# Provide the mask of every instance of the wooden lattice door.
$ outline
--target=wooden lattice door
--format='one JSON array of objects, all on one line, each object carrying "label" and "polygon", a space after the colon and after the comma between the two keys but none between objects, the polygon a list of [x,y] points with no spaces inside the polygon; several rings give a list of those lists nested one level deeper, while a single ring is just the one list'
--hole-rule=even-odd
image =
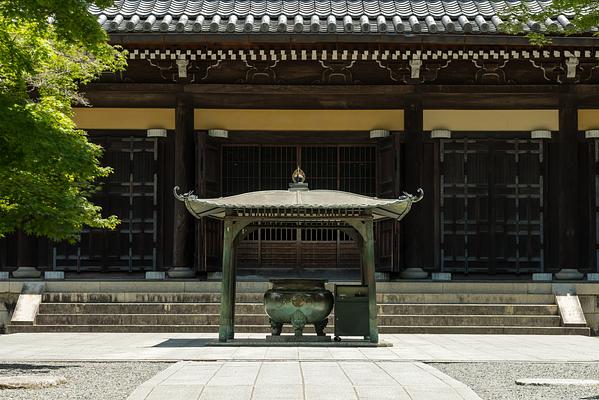
[{"label": "wooden lattice door", "polygon": [[441,199],[441,270],[470,273],[480,271],[495,273],[539,272],[543,270],[543,146],[541,140],[521,139],[462,139],[443,140],[441,144],[441,173],[440,177]]},{"label": "wooden lattice door", "polygon": [[130,136],[126,137],[109,136],[92,138],[94,142],[101,144],[105,148],[101,163],[113,168],[113,173],[102,182],[101,190],[93,196],[93,201],[102,207],[104,215],[115,215],[122,221],[115,230],[95,229],[84,228],[79,243],[73,245],[66,243],[58,243],[53,250],[54,268],[59,270],[80,271],[125,271],[130,272],[156,269],[157,255],[157,223],[158,219],[157,198],[158,173],[157,150],[157,139]]}]

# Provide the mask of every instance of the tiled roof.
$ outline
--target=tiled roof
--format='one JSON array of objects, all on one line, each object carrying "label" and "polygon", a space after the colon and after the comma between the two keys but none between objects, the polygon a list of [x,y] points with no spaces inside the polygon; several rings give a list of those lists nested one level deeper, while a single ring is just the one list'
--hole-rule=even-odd
[{"label": "tiled roof", "polygon": [[[502,22],[498,15],[501,9],[509,5],[520,4],[517,0],[225,0],[117,0],[114,6],[103,10],[93,6],[91,11],[98,16],[98,20],[108,32],[140,32],[273,33],[369,33],[373,34],[414,33],[495,33]],[[567,17],[562,15],[543,24],[530,24],[529,29],[536,31],[546,29],[548,23],[559,29],[567,29],[570,23]],[[539,12],[552,1],[529,0],[525,2],[533,12]]]}]

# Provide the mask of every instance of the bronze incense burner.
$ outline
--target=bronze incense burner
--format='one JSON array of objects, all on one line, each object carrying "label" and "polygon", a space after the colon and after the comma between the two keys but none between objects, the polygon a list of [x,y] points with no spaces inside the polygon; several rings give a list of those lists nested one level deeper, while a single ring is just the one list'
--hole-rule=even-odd
[{"label": "bronze incense burner", "polygon": [[324,287],[326,280],[312,279],[275,279],[270,281],[274,286],[265,292],[264,299],[265,310],[269,317],[273,336],[279,336],[282,331],[283,324],[290,323],[293,327],[295,336],[302,336],[305,324],[313,324],[318,336],[325,336],[324,329],[328,322],[328,316],[332,310],[334,301],[333,294]]}]

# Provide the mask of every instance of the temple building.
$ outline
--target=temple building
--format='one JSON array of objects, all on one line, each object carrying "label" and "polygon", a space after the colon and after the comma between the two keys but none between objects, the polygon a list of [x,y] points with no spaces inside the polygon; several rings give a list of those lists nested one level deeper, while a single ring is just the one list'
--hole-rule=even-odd
[{"label": "temple building", "polygon": [[[92,106],[75,108],[75,123],[106,149],[101,162],[115,169],[94,198],[107,215],[117,215],[122,222],[114,231],[85,229],[78,244],[54,243],[17,234],[0,241],[0,271],[32,266],[41,271],[65,271],[67,277],[142,278],[147,271],[169,271],[171,278],[218,279],[222,262],[222,220],[195,219],[173,195],[175,185],[204,199],[255,191],[287,189],[291,173],[300,165],[311,189],[341,190],[390,200],[423,189],[424,198],[401,223],[389,219],[375,225],[376,269],[378,279],[412,278],[435,272],[451,272],[453,279],[532,279],[532,274],[564,272],[568,279],[599,271],[599,40],[591,35],[568,36],[569,15],[559,15],[543,24],[531,23],[524,28],[533,33],[555,28],[559,31],[545,47],[533,47],[526,37],[502,34],[500,8],[510,2],[481,0],[329,0],[229,0],[221,1],[117,0],[111,9],[91,9],[114,43],[129,52],[127,70],[105,75],[83,89]],[[336,228],[322,227],[272,227],[256,229],[239,243],[235,258],[238,274],[267,279],[273,276],[323,276],[339,280],[356,276],[360,268],[360,253],[352,238]],[[542,10],[543,1],[527,1],[532,10]]]}]

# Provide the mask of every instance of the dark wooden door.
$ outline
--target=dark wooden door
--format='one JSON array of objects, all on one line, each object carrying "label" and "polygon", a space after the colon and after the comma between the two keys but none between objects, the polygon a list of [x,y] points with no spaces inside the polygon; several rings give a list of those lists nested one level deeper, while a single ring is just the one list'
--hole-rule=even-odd
[{"label": "dark wooden door", "polygon": [[441,141],[440,179],[441,201],[440,209],[441,267],[443,271],[501,273],[538,272],[543,270],[543,145],[541,140],[521,139],[478,139],[464,138]]},{"label": "dark wooden door", "polygon": [[101,190],[93,196],[93,201],[102,207],[104,215],[116,215],[121,222],[114,231],[84,228],[80,242],[74,245],[59,242],[53,249],[54,267],[58,270],[79,271],[125,271],[130,272],[156,269],[156,264],[158,211],[157,206],[158,165],[157,158],[157,139],[131,136],[125,137],[106,136],[91,138],[95,142],[100,144],[105,148],[101,163],[113,168],[113,173],[102,182]]},{"label": "dark wooden door", "polygon": [[[224,145],[222,149],[222,194],[226,196],[256,190],[286,189],[290,181],[291,173],[299,164],[306,173],[310,190],[324,189],[349,191],[372,196],[376,194],[376,146],[294,145]],[[269,227],[260,229],[252,233],[240,242],[237,251],[237,266],[242,269],[269,268],[289,268],[293,269],[306,268],[359,268],[360,263],[359,250],[351,238],[336,229],[314,228]]]}]

